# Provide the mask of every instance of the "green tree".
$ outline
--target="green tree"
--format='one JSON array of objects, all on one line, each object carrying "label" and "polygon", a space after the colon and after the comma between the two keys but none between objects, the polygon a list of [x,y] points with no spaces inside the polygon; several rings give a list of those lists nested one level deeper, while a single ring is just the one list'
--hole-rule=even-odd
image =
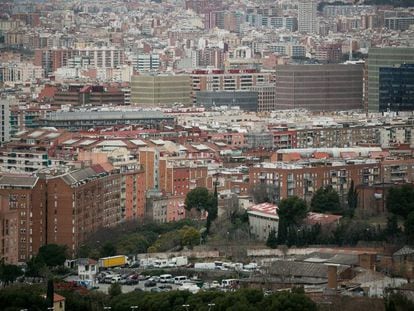
[{"label": "green tree", "polygon": [[291,240],[296,238],[297,237],[292,235],[296,232],[297,228],[300,224],[307,214],[307,209],[306,202],[302,199],[296,196],[294,196],[284,199],[282,199],[279,205],[278,213],[279,217],[279,222],[278,235],[277,240],[278,244],[293,244],[295,243]]},{"label": "green tree", "polygon": [[352,179],[351,183],[350,188],[349,187],[347,198],[349,210],[353,213],[357,207],[358,203],[358,194],[356,189],[354,185],[354,181]]},{"label": "green tree", "polygon": [[299,225],[306,216],[307,214],[307,209],[306,202],[302,199],[296,196],[293,196],[288,198],[281,200],[278,211],[279,219],[281,219],[285,222],[287,226],[294,225]]},{"label": "green tree", "polygon": [[404,225],[405,233],[408,239],[411,240],[414,238],[414,211],[409,214],[404,223]]},{"label": "green tree", "polygon": [[46,299],[48,307],[51,307],[52,309],[54,302],[54,284],[52,279],[49,279],[47,285],[47,290]]},{"label": "green tree", "polygon": [[108,293],[110,297],[115,297],[121,294],[122,294],[122,292],[121,285],[118,283],[112,283],[108,290]]},{"label": "green tree", "polygon": [[54,267],[63,265],[67,257],[66,255],[67,249],[66,245],[48,244],[39,248],[39,251],[37,256],[41,258],[45,264],[49,267]]},{"label": "green tree", "polygon": [[100,251],[100,256],[102,257],[106,257],[115,256],[117,253],[116,247],[110,242],[106,242],[102,247]]},{"label": "green tree", "polygon": [[333,187],[329,185],[325,187],[318,189],[312,198],[311,203],[311,210],[315,212],[322,212],[320,213],[329,212],[339,212],[341,208],[340,203],[340,199],[338,193],[332,188]]},{"label": "green tree", "polygon": [[404,185],[400,187],[391,187],[388,192],[386,198],[386,206],[388,211],[392,213],[400,216],[406,219],[410,212],[414,211],[414,188],[410,185]]},{"label": "green tree", "polygon": [[16,311],[24,309],[28,309],[32,311],[42,311],[47,310],[46,300],[44,297],[45,292],[45,288],[36,284],[36,285],[17,284],[19,285],[15,285],[9,286],[0,290],[0,310],[11,311]]},{"label": "green tree", "polygon": [[183,246],[187,246],[191,248],[195,245],[198,245],[200,240],[200,232],[195,228],[186,226],[179,230],[179,232],[181,240],[181,245]]},{"label": "green tree", "polygon": [[269,233],[266,243],[266,247],[267,246],[273,249],[277,248],[278,242],[276,231],[275,229],[272,229]]},{"label": "green tree", "polygon": [[199,211],[206,210],[208,210],[209,204],[211,204],[211,195],[208,190],[207,188],[202,187],[198,187],[188,192],[188,193],[185,200],[185,208],[188,210],[195,209]]},{"label": "green tree", "polygon": [[25,273],[26,276],[31,277],[37,277],[44,276],[45,272],[47,273],[48,268],[47,267],[43,257],[37,256],[33,256],[27,263],[27,269]]},{"label": "green tree", "polygon": [[15,265],[11,265],[7,264],[4,263],[4,260],[2,260],[0,266],[0,279],[4,284],[8,285],[9,283],[13,283],[19,276],[23,275],[23,272],[21,268]]},{"label": "green tree", "polygon": [[210,193],[207,188],[201,187],[197,187],[189,192],[186,197],[185,204],[185,208],[188,210],[195,209],[198,211],[203,211],[203,210],[207,212],[207,225],[206,223],[207,232],[209,232],[211,224],[217,217],[218,211],[218,206],[217,189],[215,188],[214,194]]}]

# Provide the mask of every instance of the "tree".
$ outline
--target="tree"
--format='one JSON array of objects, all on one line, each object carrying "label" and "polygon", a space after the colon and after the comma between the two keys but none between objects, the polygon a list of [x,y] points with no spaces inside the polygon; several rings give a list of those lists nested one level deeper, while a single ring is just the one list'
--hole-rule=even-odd
[{"label": "tree", "polygon": [[267,246],[273,249],[277,248],[278,244],[278,240],[277,238],[276,231],[277,230],[273,229],[269,232],[269,235],[266,242],[266,246]]},{"label": "tree", "polygon": [[311,210],[315,212],[322,212],[320,213],[329,212],[337,212],[341,209],[339,196],[337,192],[333,188],[329,185],[325,187],[318,189],[312,198],[311,203]]},{"label": "tree", "polygon": [[47,293],[46,298],[48,307],[49,307],[53,308],[54,300],[54,287],[53,280],[51,279],[49,279],[47,285]]},{"label": "tree", "polygon": [[405,233],[408,239],[411,240],[414,238],[414,211],[410,213],[406,219],[404,225]]},{"label": "tree", "polygon": [[43,257],[37,256],[33,256],[27,263],[27,269],[25,275],[29,277],[36,277],[45,276],[43,275],[48,269],[44,260]]},{"label": "tree", "polygon": [[188,210],[195,209],[199,211],[206,210],[208,209],[208,204],[211,204],[211,195],[208,190],[207,188],[202,187],[198,187],[188,192],[188,193],[185,200],[185,208]]},{"label": "tree", "polygon": [[0,265],[0,280],[6,285],[10,284],[8,283],[13,283],[19,276],[23,275],[23,272],[19,266],[6,264],[5,263],[3,258]]},{"label": "tree", "polygon": [[282,199],[279,205],[278,211],[279,219],[284,221],[287,226],[294,225],[299,225],[302,220],[306,217],[307,213],[307,209],[306,202],[302,199],[296,196],[294,196],[284,199]]},{"label": "tree", "polygon": [[66,256],[67,247],[64,245],[51,244],[47,244],[39,248],[39,252],[37,256],[41,258],[45,264],[49,267],[54,267],[63,265],[67,257]]},{"label": "tree", "polygon": [[348,205],[349,209],[353,212],[357,208],[358,202],[358,195],[357,191],[354,186],[354,182],[352,179],[351,183],[350,188],[349,188],[347,197]]},{"label": "tree", "polygon": [[115,256],[117,252],[116,247],[110,242],[106,242],[102,247],[100,252],[100,256],[102,257],[106,257]]},{"label": "tree", "polygon": [[199,244],[200,238],[200,232],[195,228],[186,226],[179,230],[179,233],[181,241],[181,245],[183,246],[187,246],[191,248],[195,245]]},{"label": "tree", "polygon": [[121,285],[118,283],[114,283],[109,287],[108,292],[109,296],[111,297],[115,297],[122,294],[122,292]]},{"label": "tree", "polygon": [[306,202],[302,199],[296,196],[293,196],[282,200],[279,205],[278,213],[279,217],[279,221],[278,238],[277,237],[278,244],[283,244],[291,242],[293,232],[296,232],[298,226],[307,215],[307,209]]},{"label": "tree", "polygon": [[414,210],[414,188],[410,185],[404,185],[400,187],[391,187],[388,192],[387,196],[386,205],[388,211],[392,213],[400,216],[405,219],[406,219],[409,214]]},{"label": "tree", "polygon": [[212,222],[217,218],[218,210],[218,205],[217,190],[215,187],[215,193],[213,194],[209,193],[208,189],[203,187],[197,187],[189,192],[186,197],[185,204],[185,208],[188,210],[195,209],[198,211],[207,211],[208,215],[207,216],[207,225],[206,223],[207,233],[208,233]]}]

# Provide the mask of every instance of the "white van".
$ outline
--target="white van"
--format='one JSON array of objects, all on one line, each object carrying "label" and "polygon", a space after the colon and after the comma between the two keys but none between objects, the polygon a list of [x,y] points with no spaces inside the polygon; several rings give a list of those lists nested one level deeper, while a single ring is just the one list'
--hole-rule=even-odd
[{"label": "white van", "polygon": [[174,280],[171,274],[162,274],[164,275],[160,275],[160,283],[173,283],[174,281]]},{"label": "white van", "polygon": [[178,276],[174,277],[174,284],[181,285],[186,281],[187,281],[187,277],[185,276]]}]

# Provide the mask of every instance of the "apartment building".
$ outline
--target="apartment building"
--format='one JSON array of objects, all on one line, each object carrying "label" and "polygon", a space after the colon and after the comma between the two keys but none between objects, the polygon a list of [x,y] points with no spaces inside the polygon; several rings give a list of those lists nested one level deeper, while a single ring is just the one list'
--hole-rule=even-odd
[{"label": "apartment building", "polygon": [[4,258],[5,262],[15,264],[29,260],[32,256],[37,254],[38,249],[43,245],[47,243],[47,230],[46,226],[47,218],[47,210],[46,181],[37,177],[22,175],[4,175],[0,177],[0,257]]},{"label": "apartment building", "polygon": [[341,198],[345,199],[347,193],[352,180],[357,185],[371,185],[381,182],[381,168],[380,163],[372,160],[350,161],[343,160],[339,161],[322,159],[318,161],[304,161],[296,163],[287,163],[283,162],[269,163],[262,163],[251,168],[250,173],[250,184],[252,188],[263,187],[267,192],[273,202],[278,202],[283,199],[292,196],[297,196],[309,201],[318,189],[325,186],[330,185],[338,192]]},{"label": "apartment building", "polygon": [[121,175],[117,173],[108,173],[101,166],[97,165],[92,167],[71,171],[65,174],[56,176],[52,176],[47,179],[47,243],[53,243],[67,245],[69,251],[73,256],[80,245],[94,232],[103,227],[110,227],[115,226],[122,221],[122,210],[120,204],[121,180]]},{"label": "apartment building", "polygon": [[10,134],[11,130],[10,125],[9,119],[10,121],[10,102],[7,100],[0,99],[0,119],[1,123],[0,134],[0,145],[2,145],[10,140]]}]

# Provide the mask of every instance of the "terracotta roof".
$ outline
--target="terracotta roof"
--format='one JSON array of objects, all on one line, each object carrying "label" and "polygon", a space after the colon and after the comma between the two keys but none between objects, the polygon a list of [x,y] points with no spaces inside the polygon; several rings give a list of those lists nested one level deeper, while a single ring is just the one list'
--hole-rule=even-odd
[{"label": "terracotta roof", "polygon": [[311,225],[318,224],[325,225],[334,223],[340,221],[338,220],[342,218],[342,216],[336,215],[327,214],[319,213],[309,212],[305,220],[306,223]]},{"label": "terracotta roof", "polygon": [[277,215],[277,210],[279,208],[275,205],[270,203],[262,203],[250,207],[249,210],[252,211],[270,215]]},{"label": "terracotta roof", "polygon": [[54,293],[54,300],[53,298],[54,302],[66,301],[65,300],[66,298],[56,293]]}]

